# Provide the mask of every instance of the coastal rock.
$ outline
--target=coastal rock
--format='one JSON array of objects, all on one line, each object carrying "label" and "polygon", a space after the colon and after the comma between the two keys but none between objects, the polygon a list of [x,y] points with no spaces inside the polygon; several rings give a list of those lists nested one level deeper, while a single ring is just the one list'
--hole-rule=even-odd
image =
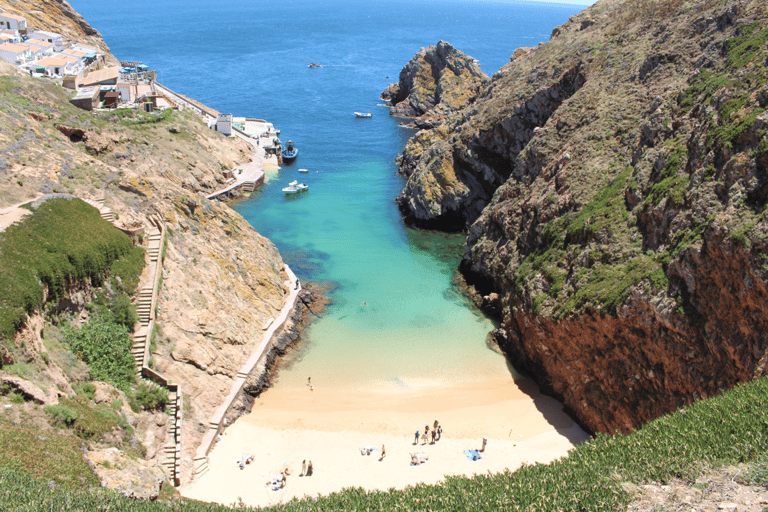
[{"label": "coastal rock", "polygon": [[[494,339],[515,367],[534,377],[542,389],[562,400],[572,415],[590,432],[629,431],[660,415],[744,381],[766,375],[768,360],[768,268],[764,263],[768,242],[768,222],[762,214],[768,200],[766,114],[768,98],[763,70],[768,51],[764,44],[752,46],[753,28],[767,25],[766,12],[751,0],[716,5],[701,1],[652,13],[623,0],[592,6],[554,30],[550,42],[519,50],[470,103],[441,126],[416,133],[396,162],[408,180],[397,202],[406,221],[417,226],[468,232],[461,270],[483,308],[499,317]],[[726,84],[743,83],[737,90]]]},{"label": "coastal rock", "polygon": [[160,469],[147,462],[140,459],[133,459],[117,448],[109,448],[104,450],[88,451],[85,456],[90,466],[99,478],[101,486],[113,490],[130,498],[149,500],[156,500],[165,481],[165,476]]},{"label": "coastal rock", "polygon": [[[398,84],[392,84],[382,93],[382,97],[392,105],[390,115],[401,117],[418,118],[415,125],[424,127],[441,125],[450,113],[463,107],[472,102],[480,88],[488,79],[471,57],[467,56],[446,42],[441,41],[436,45],[421,49],[401,71]],[[430,118],[423,118],[427,113]]]}]

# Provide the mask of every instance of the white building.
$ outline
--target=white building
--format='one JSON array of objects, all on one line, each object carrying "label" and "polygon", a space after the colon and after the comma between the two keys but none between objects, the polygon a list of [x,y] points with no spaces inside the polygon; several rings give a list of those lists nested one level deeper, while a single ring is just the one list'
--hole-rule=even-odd
[{"label": "white building", "polygon": [[78,61],[75,57],[53,56],[51,57],[47,57],[38,61],[34,64],[37,69],[44,68],[47,75],[50,76],[62,76],[65,74],[75,74],[77,71],[77,65]]},{"label": "white building", "polygon": [[231,136],[232,132],[232,114],[219,114],[216,124],[214,126],[214,130],[227,136]]},{"label": "white building", "polygon": [[24,17],[4,12],[0,13],[0,28],[16,31],[17,33],[20,32],[26,33],[27,29],[26,19]]},{"label": "white building", "polygon": [[24,62],[32,57],[32,50],[27,44],[5,43],[0,45],[0,57],[7,62],[14,64],[19,64]]},{"label": "white building", "polygon": [[32,32],[29,36],[29,42],[33,42],[30,40],[38,40],[46,42],[53,44],[55,51],[62,51],[64,46],[63,45],[63,40],[60,34],[51,32],[38,30],[39,31]]},{"label": "white building", "polygon": [[42,58],[48,56],[53,55],[54,51],[54,43],[38,40],[28,39],[23,43],[33,48],[33,52],[34,56],[38,58]]},{"label": "white building", "polygon": [[22,42],[21,38],[16,32],[6,29],[2,29],[0,32],[0,44],[5,42],[18,43]]}]

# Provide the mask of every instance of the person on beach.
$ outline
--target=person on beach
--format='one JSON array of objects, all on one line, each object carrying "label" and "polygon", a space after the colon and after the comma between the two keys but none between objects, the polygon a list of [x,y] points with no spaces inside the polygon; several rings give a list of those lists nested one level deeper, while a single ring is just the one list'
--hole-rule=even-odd
[{"label": "person on beach", "polygon": [[439,422],[437,418],[436,418],[433,425],[433,430],[436,431],[439,427]]},{"label": "person on beach", "polygon": [[381,450],[381,455],[379,459],[379,461],[381,461],[385,458],[386,454],[385,450],[385,446],[383,443]]},{"label": "person on beach", "polygon": [[298,475],[301,477],[305,476],[305,473],[307,468],[306,463],[306,459],[302,461],[302,466],[301,473]]},{"label": "person on beach", "polygon": [[422,436],[422,445],[427,443],[428,442],[429,434],[429,426],[427,425],[425,425],[425,430]]},{"label": "person on beach", "polygon": [[431,432],[431,440],[430,444],[434,445],[436,440],[436,431],[433,429]]},{"label": "person on beach", "polygon": [[483,453],[486,447],[487,441],[488,440],[487,436],[484,436],[482,440],[482,446],[480,450],[479,451]]},{"label": "person on beach", "polygon": [[415,439],[413,444],[415,445],[418,444],[420,436],[420,432],[418,429],[415,434]]},{"label": "person on beach", "polygon": [[442,434],[442,426],[440,425],[438,426],[437,435],[437,440],[438,442],[441,438]]},{"label": "person on beach", "polygon": [[312,476],[313,474],[313,465],[311,460],[308,462],[306,474],[305,476]]},{"label": "person on beach", "polygon": [[298,289],[299,285],[299,279],[297,278],[295,282],[295,289]]}]

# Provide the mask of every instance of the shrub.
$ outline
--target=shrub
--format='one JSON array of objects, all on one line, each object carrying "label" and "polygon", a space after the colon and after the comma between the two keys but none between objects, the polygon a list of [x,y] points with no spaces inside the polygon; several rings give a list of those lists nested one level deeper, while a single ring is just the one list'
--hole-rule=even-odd
[{"label": "shrub", "polygon": [[64,334],[74,353],[89,366],[92,379],[111,383],[121,390],[127,390],[135,379],[135,361],[131,351],[132,339],[128,331],[125,327],[100,316],[96,316],[79,329],[67,329]]},{"label": "shrub", "polygon": [[54,423],[71,427],[78,418],[78,414],[68,407],[61,405],[57,405],[55,406],[46,406],[44,410],[48,414],[52,416]]},{"label": "shrub", "polygon": [[169,396],[168,391],[164,388],[151,385],[145,382],[140,382],[134,397],[135,402],[141,409],[148,410],[154,410],[163,409],[169,400]]},{"label": "shrub", "polygon": [[85,382],[81,387],[80,390],[83,396],[84,396],[89,400],[93,400],[95,396],[96,388],[94,384],[89,382]]}]

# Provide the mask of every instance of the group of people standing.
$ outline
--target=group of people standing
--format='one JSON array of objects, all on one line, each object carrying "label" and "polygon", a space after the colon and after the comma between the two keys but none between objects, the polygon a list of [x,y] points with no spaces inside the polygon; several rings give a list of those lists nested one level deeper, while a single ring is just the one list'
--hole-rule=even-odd
[{"label": "group of people standing", "polygon": [[442,433],[442,427],[439,423],[439,419],[435,418],[431,431],[429,424],[425,424],[423,435],[418,429],[415,434],[414,445],[418,444],[421,438],[421,445],[430,444],[434,444],[435,442],[440,440]]}]

